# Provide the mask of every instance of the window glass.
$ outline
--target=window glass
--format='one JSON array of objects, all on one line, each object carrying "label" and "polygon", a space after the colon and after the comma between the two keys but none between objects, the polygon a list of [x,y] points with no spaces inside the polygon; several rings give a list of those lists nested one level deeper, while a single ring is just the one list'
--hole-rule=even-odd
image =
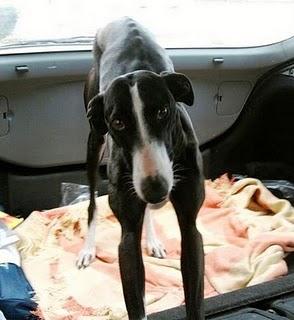
[{"label": "window glass", "polygon": [[112,20],[127,15],[133,17],[150,29],[161,45],[167,48],[208,47],[244,47],[265,45],[277,42],[291,37],[294,33],[294,0],[157,0],[0,0],[0,48],[15,47],[32,47],[36,51],[39,46],[52,46],[90,45],[97,29]]}]

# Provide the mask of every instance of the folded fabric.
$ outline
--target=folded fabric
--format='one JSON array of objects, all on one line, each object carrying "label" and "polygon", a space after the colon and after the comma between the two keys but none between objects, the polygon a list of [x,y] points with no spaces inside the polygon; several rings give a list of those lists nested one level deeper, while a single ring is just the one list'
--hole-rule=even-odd
[{"label": "folded fabric", "polygon": [[270,193],[259,180],[248,178],[232,184],[229,192],[207,206],[202,208],[198,221],[198,227],[203,236],[204,242],[206,275],[210,283],[218,293],[223,293],[277,278],[288,273],[287,265],[284,259],[287,254],[294,251],[294,210],[289,201],[277,198]]},{"label": "folded fabric", "polygon": [[0,222],[4,223],[6,225],[11,229],[15,228],[18,225],[25,219],[21,218],[17,218],[9,215],[8,214],[1,211],[0,212]]},{"label": "folded fabric", "polygon": [[[18,244],[22,254],[24,271],[37,293],[40,307],[45,319],[55,320],[78,319],[101,319],[105,320],[126,318],[126,313],[121,286],[117,255],[117,249],[120,239],[120,226],[109,207],[107,195],[97,199],[99,214],[97,227],[96,252],[96,260],[86,270],[76,270],[75,263],[77,254],[82,245],[86,230],[88,201],[74,205],[42,212],[33,212],[26,221],[16,228],[21,240]],[[294,210],[288,201],[275,198],[258,180],[247,178],[234,183],[225,176],[213,181],[206,181],[206,198],[197,218],[197,225],[203,237],[205,256],[205,296],[208,297],[280,277],[287,273],[287,266],[284,259],[287,254],[294,251]],[[156,229],[158,236],[165,246],[168,258],[162,260],[147,256],[143,249],[146,277],[146,306],[148,314],[183,304],[184,300],[180,267],[180,235],[176,217],[171,204],[167,203],[162,209],[152,212],[156,222]],[[143,233],[143,246],[146,237]]]},{"label": "folded fabric", "polygon": [[0,311],[0,320],[7,320],[4,316],[1,310]]},{"label": "folded fabric", "polygon": [[32,313],[37,307],[37,303],[32,299],[34,295],[34,291],[20,267],[14,264],[8,263],[2,264],[0,266],[0,309],[3,313],[7,320],[9,320],[40,319]]},{"label": "folded fabric", "polygon": [[17,249],[16,250],[15,243],[20,240],[19,239],[15,232],[11,231],[5,224],[0,221],[0,263],[13,263],[19,266],[20,266],[20,256]]},{"label": "folded fabric", "polygon": [[38,317],[31,313],[37,308],[37,304],[32,300],[34,293],[32,288],[25,276],[20,266],[20,255],[15,245],[19,240],[19,238],[15,232],[9,229],[7,225],[0,221],[0,309],[2,312],[2,318],[9,320],[38,319]]}]

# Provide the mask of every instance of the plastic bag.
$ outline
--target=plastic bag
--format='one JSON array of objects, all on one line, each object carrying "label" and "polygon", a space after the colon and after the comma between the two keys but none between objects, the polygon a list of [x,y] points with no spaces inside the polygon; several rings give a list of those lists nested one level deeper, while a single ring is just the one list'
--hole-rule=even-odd
[{"label": "plastic bag", "polygon": [[[276,197],[285,199],[289,201],[293,206],[294,204],[294,183],[291,182],[287,180],[261,180],[265,187],[269,189]],[[239,175],[235,174],[237,175],[233,175],[233,178],[237,180],[243,179],[249,177],[244,175]]]},{"label": "plastic bag", "polygon": [[277,197],[286,199],[292,203],[290,204],[294,204],[294,185],[292,182],[285,180],[262,180],[263,184]]},{"label": "plastic bag", "polygon": [[[84,201],[89,200],[90,198],[89,186],[85,185],[82,185],[74,183],[69,183],[63,182],[61,185],[61,193],[62,197],[61,206],[63,206],[75,204]],[[97,197],[99,193],[95,192],[95,196]]]}]

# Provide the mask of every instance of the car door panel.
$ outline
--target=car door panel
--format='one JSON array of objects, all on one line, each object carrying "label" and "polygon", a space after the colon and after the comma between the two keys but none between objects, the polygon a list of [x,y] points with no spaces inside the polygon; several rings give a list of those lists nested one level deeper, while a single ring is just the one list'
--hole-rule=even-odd
[{"label": "car door panel", "polygon": [[[85,163],[86,144],[89,127],[85,114],[82,97],[84,81],[92,63],[92,54],[89,49],[85,51],[14,54],[4,54],[1,50],[0,61],[0,96],[6,97],[9,107],[8,118],[0,117],[1,126],[7,127],[7,118],[9,123],[9,132],[1,135],[0,140],[0,160],[24,166],[41,168]],[[285,46],[280,43],[273,45],[255,48],[227,49],[167,49],[177,71],[185,73],[191,79],[195,93],[195,101],[194,106],[187,108],[201,144],[208,142],[218,136],[231,127],[237,118],[245,103],[246,99],[259,77],[271,68],[286,60]],[[17,66],[26,67],[18,70]]]}]

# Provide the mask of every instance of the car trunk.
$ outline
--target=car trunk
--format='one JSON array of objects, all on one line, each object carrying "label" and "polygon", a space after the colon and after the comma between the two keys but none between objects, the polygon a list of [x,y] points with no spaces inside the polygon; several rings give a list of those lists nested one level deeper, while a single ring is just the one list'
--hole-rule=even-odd
[{"label": "car trunk", "polygon": [[[237,118],[222,134],[216,134],[216,138],[201,142],[201,149],[204,161],[205,177],[213,179],[223,174],[248,176],[262,180],[276,181],[277,186],[280,180],[286,180],[294,184],[294,136],[292,132],[292,126],[294,111],[294,78],[291,74],[291,63],[287,61],[287,65],[280,66],[267,73],[258,81]],[[61,182],[87,184],[85,166],[80,155],[75,164],[66,162],[59,164],[48,165],[43,158],[44,166],[39,168],[33,165],[14,163],[4,159],[1,163],[0,182],[1,204],[4,210],[18,216],[26,217],[34,210],[40,210],[58,207],[61,202]],[[291,311],[282,311],[276,307],[275,301],[288,298],[294,293],[294,255],[290,253],[286,259],[290,274],[279,279],[206,299],[205,306],[208,318],[220,317],[225,320],[225,313],[249,307],[265,310],[274,309],[271,315],[291,313],[292,302],[285,304],[285,308]],[[150,319],[185,319],[184,307],[177,307],[150,316]],[[101,166],[100,170],[99,187],[99,195],[107,193],[107,179],[105,166]],[[76,88],[80,89],[84,76],[79,69],[79,73],[74,80],[80,82]],[[62,109],[60,113],[60,118],[66,119],[66,112]],[[83,134],[88,130],[83,124]],[[66,145],[65,151],[69,151],[70,146]],[[283,191],[276,195],[283,197]],[[294,319],[293,312],[289,319]],[[76,130],[73,126],[71,133]],[[42,148],[39,142],[37,147]],[[75,157],[73,153],[68,156]],[[81,114],[78,110],[77,117]],[[55,152],[53,147],[50,152]],[[39,159],[33,159],[36,163]]]}]

